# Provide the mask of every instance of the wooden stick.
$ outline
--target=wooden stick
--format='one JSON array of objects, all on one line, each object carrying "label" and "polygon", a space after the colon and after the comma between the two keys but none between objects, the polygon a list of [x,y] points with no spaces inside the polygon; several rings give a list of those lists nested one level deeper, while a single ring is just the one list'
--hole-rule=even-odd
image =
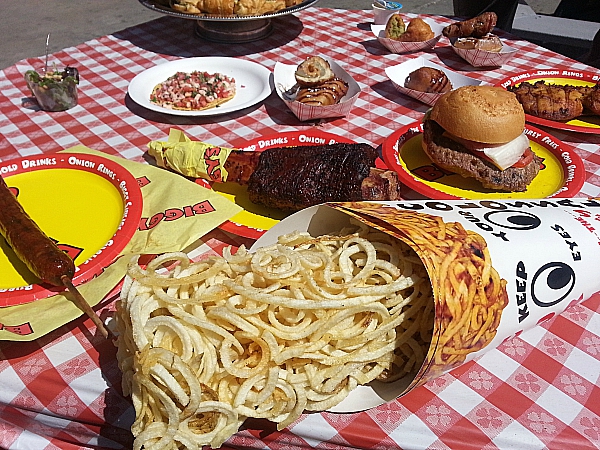
[{"label": "wooden stick", "polygon": [[82,295],[76,288],[73,284],[71,279],[68,276],[64,275],[60,278],[67,289],[73,296],[73,300],[76,305],[91,319],[105,338],[108,338],[111,334],[99,317]]}]

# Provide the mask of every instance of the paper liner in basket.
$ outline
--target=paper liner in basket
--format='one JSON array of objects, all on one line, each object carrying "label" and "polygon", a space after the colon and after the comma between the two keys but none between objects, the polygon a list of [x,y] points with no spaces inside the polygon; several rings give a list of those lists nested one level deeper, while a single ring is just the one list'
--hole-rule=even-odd
[{"label": "paper liner in basket", "polygon": [[[323,106],[317,106],[304,104],[294,100],[296,83],[295,76],[297,65],[290,65],[277,62],[274,69],[274,81],[278,95],[299,120],[303,121],[332,118],[343,117],[347,116],[350,112],[360,94],[361,90],[358,84],[347,71],[334,61],[328,58],[323,57],[330,65],[335,75],[348,83],[348,91],[338,104]],[[294,94],[288,95],[288,91]]]},{"label": "paper liner in basket", "polygon": [[392,383],[374,382],[367,386],[360,386],[331,411],[344,412],[364,410],[392,400],[490,350],[518,333],[531,328],[561,312],[569,305],[583,301],[600,290],[600,282],[595,271],[600,263],[600,200],[557,200],[437,201],[335,203],[313,207],[290,216],[275,226],[259,239],[255,246],[268,245],[273,236],[284,234],[294,229],[306,231],[315,236],[335,232],[352,216],[405,242],[418,254],[428,273],[433,289],[435,312],[431,342],[419,371]]},{"label": "paper liner in basket", "polygon": [[[141,221],[138,229],[117,260],[107,267],[95,278],[77,288],[92,307],[97,304],[110,293],[124,276],[129,259],[127,255],[138,254],[156,254],[182,250],[243,209],[222,196],[166,170],[98,152],[83,146],[77,146],[66,150],[72,153],[82,153],[99,155],[117,162],[123,166],[133,174],[140,184],[143,197],[143,209]],[[0,309],[0,340],[29,341],[36,339],[83,315],[82,311],[71,302],[66,295],[62,294],[36,300],[32,302]]]}]

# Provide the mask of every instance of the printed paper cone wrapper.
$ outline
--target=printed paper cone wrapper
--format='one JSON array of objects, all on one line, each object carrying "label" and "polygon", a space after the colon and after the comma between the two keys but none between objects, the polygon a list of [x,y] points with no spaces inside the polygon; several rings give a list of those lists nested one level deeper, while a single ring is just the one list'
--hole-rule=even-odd
[{"label": "printed paper cone wrapper", "polygon": [[349,412],[367,409],[398,397],[488,351],[520,332],[531,328],[560,313],[571,304],[581,302],[600,290],[600,279],[595,271],[600,264],[600,200],[557,199],[522,201],[435,201],[334,203],[312,207],[290,216],[275,226],[259,239],[253,248],[269,245],[276,237],[294,230],[307,231],[314,236],[334,233],[347,226],[351,217],[396,237],[411,247],[420,258],[428,274],[433,290],[434,313],[430,318],[431,341],[423,351],[424,358],[419,370],[391,383],[374,382],[367,386],[360,386],[332,411]]}]

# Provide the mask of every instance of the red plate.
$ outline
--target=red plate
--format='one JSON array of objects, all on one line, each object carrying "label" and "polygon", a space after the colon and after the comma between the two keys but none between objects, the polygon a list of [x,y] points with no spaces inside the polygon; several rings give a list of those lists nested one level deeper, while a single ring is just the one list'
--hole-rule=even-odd
[{"label": "red plate", "polygon": [[[226,222],[219,228],[240,236],[256,239],[290,213],[254,204],[249,200],[246,187],[231,183],[211,183],[203,179],[198,179],[197,183],[211,188],[245,209]],[[269,148],[309,145],[317,145],[339,143],[352,143],[352,140],[316,129],[309,129],[305,131],[294,131],[267,135],[248,141],[239,142],[233,147],[248,151],[262,151]],[[383,166],[383,162],[378,160],[378,166]]]},{"label": "red plate", "polygon": [[[77,268],[73,283],[79,285],[88,281],[100,273],[115,260],[137,230],[142,212],[143,199],[139,185],[132,174],[116,162],[98,156],[81,153],[57,153],[21,158],[0,163],[0,173],[27,212],[50,238],[56,241],[58,246],[72,257]],[[16,256],[4,239],[0,237],[0,307],[14,306],[54,295],[63,289],[46,284],[41,284]]]},{"label": "red plate", "polygon": [[422,122],[418,121],[396,131],[385,140],[382,147],[383,158],[388,167],[396,171],[403,184],[426,197],[434,199],[501,199],[514,198],[531,199],[553,197],[572,197],[579,192],[585,179],[585,171],[582,160],[573,149],[550,135],[536,128],[526,125],[525,129],[528,134],[532,150],[543,159],[543,167],[525,192],[504,192],[487,189],[474,179],[468,178],[442,170],[433,164],[422,149]]},{"label": "red plate", "polygon": [[[554,69],[539,70],[530,72],[526,72],[506,78],[497,85],[506,88],[510,86],[515,86],[525,81],[533,83],[542,80],[549,84],[581,86],[593,86],[600,81],[600,74],[561,68]],[[594,134],[600,134],[600,116],[594,115],[585,115],[566,122],[561,122],[549,120],[526,114],[526,120],[532,123],[562,130]]]}]

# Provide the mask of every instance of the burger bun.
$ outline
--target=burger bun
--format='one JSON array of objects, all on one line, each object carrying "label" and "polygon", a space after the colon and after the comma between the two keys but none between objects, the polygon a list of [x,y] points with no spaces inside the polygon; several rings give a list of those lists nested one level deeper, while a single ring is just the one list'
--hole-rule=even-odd
[{"label": "burger bun", "polygon": [[500,144],[508,142],[516,138],[523,132],[525,124],[525,114],[522,106],[514,94],[499,87],[480,85],[478,86],[464,86],[443,94],[436,102],[430,112],[429,118],[437,123],[447,131],[460,138],[481,143]]},{"label": "burger bun", "polygon": [[464,86],[443,94],[424,118],[422,147],[432,162],[441,168],[468,178],[476,178],[486,189],[514,192],[524,191],[539,172],[542,160],[529,149],[529,140],[524,133],[525,119],[523,108],[513,94],[499,87],[483,86]]}]

